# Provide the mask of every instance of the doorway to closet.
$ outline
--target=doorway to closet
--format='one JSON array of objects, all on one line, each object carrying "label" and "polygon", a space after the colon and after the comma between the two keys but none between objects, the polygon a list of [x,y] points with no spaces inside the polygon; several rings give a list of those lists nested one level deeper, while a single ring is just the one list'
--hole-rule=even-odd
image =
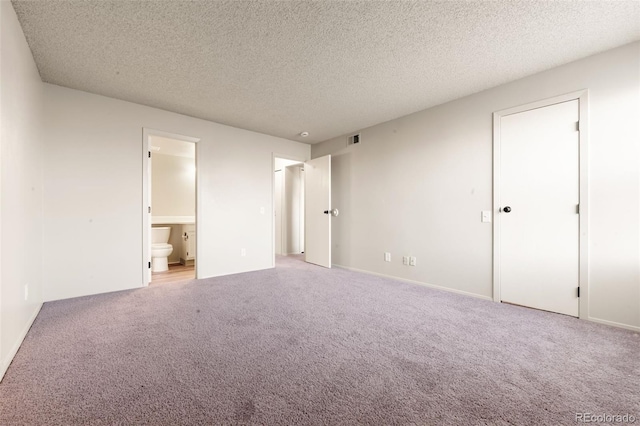
[{"label": "doorway to closet", "polygon": [[274,162],[274,251],[276,256],[298,256],[302,261],[305,250],[305,213],[304,209],[305,201],[305,193],[304,189],[305,181],[304,163],[296,160],[292,160],[275,157]]}]

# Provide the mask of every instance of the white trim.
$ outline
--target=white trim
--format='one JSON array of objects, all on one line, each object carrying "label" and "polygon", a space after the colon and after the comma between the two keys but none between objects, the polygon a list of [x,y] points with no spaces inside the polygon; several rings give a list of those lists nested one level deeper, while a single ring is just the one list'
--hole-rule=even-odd
[{"label": "white trim", "polygon": [[501,302],[500,291],[499,261],[500,257],[500,217],[499,213],[500,203],[499,185],[500,181],[500,152],[501,118],[510,115],[573,100],[579,100],[579,190],[580,206],[579,229],[579,284],[580,288],[579,319],[589,319],[588,312],[589,305],[588,300],[589,295],[588,284],[588,214],[589,210],[588,193],[588,115],[589,111],[588,96],[588,89],[582,90],[494,112],[493,117],[493,301]]},{"label": "white trim", "polygon": [[270,214],[272,218],[272,237],[271,244],[272,264],[271,268],[275,268],[275,217],[274,213],[275,209],[275,162],[276,158],[294,161],[298,161],[303,164],[309,159],[302,159],[302,157],[298,157],[287,154],[280,154],[272,151],[272,158],[270,174],[271,174],[271,201],[272,201]]},{"label": "white trim", "polygon": [[[202,139],[143,127],[142,132],[142,179],[143,183],[142,194],[142,225],[143,229],[142,236],[143,240],[142,287],[148,286],[151,280],[151,270],[148,266],[148,262],[151,262],[150,256],[149,235],[152,220],[148,211],[150,197],[149,167],[149,159],[148,154],[151,150],[149,136],[156,136],[179,140],[187,142],[195,143],[196,183],[196,214],[193,219],[197,224],[197,218],[201,216],[201,206],[199,201],[201,198],[199,181],[201,172],[198,164],[199,152],[200,148],[198,142]],[[197,257],[200,252],[201,239],[199,235],[198,227],[196,227],[196,245],[195,278],[199,278],[199,262],[197,262]]]},{"label": "white trim", "polygon": [[580,153],[579,166],[580,173],[579,182],[580,187],[579,200],[580,205],[579,216],[579,262],[580,266],[579,273],[580,298],[579,305],[579,319],[589,319],[589,257],[588,253],[589,247],[589,193],[588,189],[589,181],[589,175],[588,171],[589,157],[588,153],[589,143],[589,107],[588,90],[583,90],[578,98],[579,102],[579,149]]},{"label": "white trim", "polygon": [[152,216],[151,221],[152,225],[161,224],[195,224],[195,216]]},{"label": "white trim", "polygon": [[629,325],[622,323],[615,322],[591,317],[587,318],[588,321],[614,327],[621,328],[634,331],[636,332],[640,332],[640,327],[636,326]]},{"label": "white trim", "polygon": [[26,336],[42,307],[44,303],[40,303],[35,311],[30,318],[26,325],[23,329],[11,350],[6,357],[2,362],[0,366],[0,381],[2,380],[5,374],[18,351]]},{"label": "white trim", "polygon": [[336,264],[332,264],[333,267],[335,267],[351,271],[356,272],[377,276],[394,280],[399,281],[405,282],[435,289],[472,297],[477,298],[488,301],[493,301],[492,297],[488,296],[485,296],[456,289],[423,282],[397,277],[360,269],[345,266]]},{"label": "white trim", "polygon": [[578,91],[569,93],[550,98],[545,99],[522,105],[512,107],[494,112],[494,116],[497,114],[502,117],[522,112],[545,107],[573,100],[578,100],[587,95],[589,89],[585,89]]},{"label": "white trim", "polygon": [[197,143],[201,140],[200,138],[192,137],[174,133],[172,133],[160,130],[148,128],[143,128],[143,131],[146,131],[148,136],[156,136],[170,139],[174,139],[183,141],[188,142]]}]

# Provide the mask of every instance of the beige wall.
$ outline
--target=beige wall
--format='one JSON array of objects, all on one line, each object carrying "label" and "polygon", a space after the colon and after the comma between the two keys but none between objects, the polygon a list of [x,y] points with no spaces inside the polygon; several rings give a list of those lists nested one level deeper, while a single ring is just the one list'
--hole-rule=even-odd
[{"label": "beige wall", "polygon": [[[634,43],[470,96],[363,130],[361,145],[346,147],[346,136],[312,146],[312,158],[332,153],[332,206],[340,209],[340,216],[333,221],[333,262],[339,265],[426,283],[487,298],[492,297],[492,226],[480,221],[480,211],[492,209],[492,112],[583,89],[589,89],[590,110],[589,139],[589,283],[589,316],[593,320],[640,329],[640,127],[640,43]],[[402,266],[402,255],[417,256],[417,267]],[[392,263],[383,262],[385,250],[392,253]]]},{"label": "beige wall", "polygon": [[152,211],[154,216],[195,216],[196,202],[195,159],[171,155],[165,155],[153,152],[152,159]]},{"label": "beige wall", "polygon": [[[7,1],[0,1],[0,58],[0,167],[1,171],[0,214],[0,379],[4,374],[42,304],[43,269],[42,264],[42,200],[43,192],[42,169],[42,84],[36,67],[11,3]],[[29,288],[25,299],[25,286]]]}]

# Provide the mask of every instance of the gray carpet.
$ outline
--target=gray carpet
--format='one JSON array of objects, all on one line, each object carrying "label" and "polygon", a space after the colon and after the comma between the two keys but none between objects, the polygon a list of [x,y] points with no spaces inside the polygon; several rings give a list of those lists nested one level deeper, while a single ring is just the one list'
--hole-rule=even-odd
[{"label": "gray carpet", "polygon": [[46,303],[0,385],[0,425],[138,424],[381,424],[573,424],[577,412],[617,414],[631,413],[640,419],[640,338],[637,333],[534,310],[486,301],[339,269],[326,270],[289,258],[279,258],[277,269]]}]

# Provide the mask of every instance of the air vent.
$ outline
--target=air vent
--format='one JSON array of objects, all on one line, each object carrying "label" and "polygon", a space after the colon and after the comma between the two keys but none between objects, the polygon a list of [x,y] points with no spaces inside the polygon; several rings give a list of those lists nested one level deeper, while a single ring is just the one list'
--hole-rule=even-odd
[{"label": "air vent", "polygon": [[361,136],[358,132],[358,134],[356,134],[349,136],[348,141],[348,145],[353,145],[361,143]]}]

